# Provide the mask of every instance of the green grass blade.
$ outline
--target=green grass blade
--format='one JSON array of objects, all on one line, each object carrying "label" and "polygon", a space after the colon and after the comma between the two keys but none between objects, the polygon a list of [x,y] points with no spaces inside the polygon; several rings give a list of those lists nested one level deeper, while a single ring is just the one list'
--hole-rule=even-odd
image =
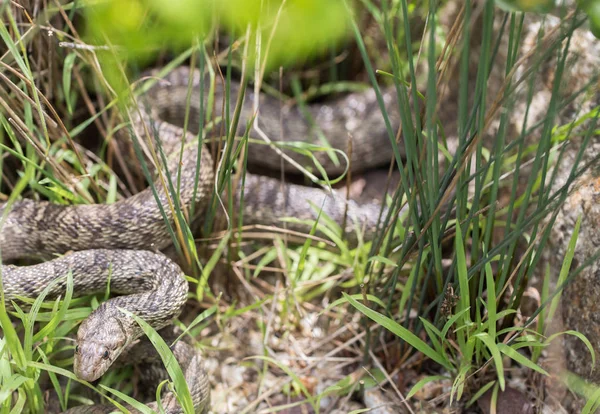
[{"label": "green grass blade", "polygon": [[442,338],[446,338],[447,333],[450,328],[453,324],[457,322],[457,320],[463,317],[465,313],[469,312],[470,311],[470,307],[467,308],[462,310],[453,315],[445,324],[443,328],[442,327],[441,336]]},{"label": "green grass blade", "polygon": [[426,385],[431,382],[443,380],[448,378],[449,377],[438,375],[436,376],[428,376],[424,378],[419,381],[414,385],[406,396],[407,401],[408,400],[424,387]]},{"label": "green grass blade", "polygon": [[[27,364],[28,367],[34,368],[38,370],[43,370],[55,373],[77,382],[91,389],[97,393],[100,391],[86,381],[83,381],[76,377],[74,373],[68,370],[50,365],[33,361],[29,361]],[[109,400],[109,402],[125,412],[128,412],[123,406],[116,401],[107,396],[103,396]]]},{"label": "green grass blade", "polygon": [[593,393],[588,399],[585,405],[582,410],[582,414],[587,414],[596,413],[598,409],[600,406],[600,387],[593,392]]},{"label": "green grass blade", "polygon": [[272,358],[264,356],[255,356],[247,359],[257,359],[265,361],[270,363],[278,367],[286,373],[298,386],[307,399],[307,400],[313,407],[318,414],[319,410],[315,403],[315,399],[298,376],[285,364]]},{"label": "green grass blade", "polygon": [[383,308],[387,306],[377,296],[370,294],[362,295],[364,294],[354,294],[352,295],[346,295],[342,298],[340,298],[331,303],[328,307],[320,312],[319,315],[323,315],[333,308],[340,305],[349,302],[348,297],[356,300],[363,299],[374,302]]},{"label": "green grass blade", "polygon": [[496,372],[501,390],[504,391],[505,389],[505,382],[504,369],[500,352],[498,347],[494,340],[486,333],[480,333],[473,336],[482,342],[483,342],[490,352],[496,368]]},{"label": "green grass blade", "polygon": [[466,406],[467,408],[471,406],[474,403],[483,395],[493,386],[498,382],[494,380],[489,382],[480,388],[470,399],[467,403]]},{"label": "green grass blade", "polygon": [[590,371],[593,371],[595,364],[596,358],[594,348],[591,343],[584,335],[579,332],[572,330],[568,330],[556,333],[547,338],[544,344],[550,344],[553,340],[559,336],[564,335],[571,335],[576,337],[582,341],[589,351],[591,356],[592,362],[590,369]]},{"label": "green grass blade", "polygon": [[[580,215],[577,220],[570,239],[568,245],[563,262],[556,285],[561,287],[566,280],[574,257],[576,244],[578,239],[582,216]],[[547,319],[550,321],[552,320],[560,301],[561,295],[557,294],[553,299],[550,306]]]},{"label": "green grass blade", "polygon": [[486,282],[487,292],[487,308],[489,324],[488,328],[488,332],[491,338],[495,340],[496,336],[496,323],[497,319],[496,310],[496,287],[491,265],[490,263],[487,263],[485,267]]},{"label": "green grass blade", "polygon": [[[462,233],[460,225],[456,225],[455,248],[456,260],[458,283],[459,281],[459,312],[470,307],[470,298],[469,283],[467,269],[466,258]],[[469,313],[463,313],[463,323],[468,324],[471,322]]]},{"label": "green grass blade", "polygon": [[174,385],[177,396],[185,413],[194,413],[194,407],[187,382],[184,374],[169,346],[159,334],[146,322],[138,316],[123,309],[119,309],[123,312],[134,319],[140,326],[158,352],[165,367]]},{"label": "green grass blade", "polygon": [[445,359],[444,356],[439,354],[422,340],[411,332],[391,319],[377,312],[372,310],[345,293],[343,293],[345,299],[357,309],[368,317],[405,341],[414,348],[445,368],[452,371],[451,363]]},{"label": "green grass blade", "polygon": [[100,384],[99,387],[108,391],[114,395],[121,399],[134,408],[144,414],[155,414],[154,411],[144,404],[125,394],[115,389],[102,384]]},{"label": "green grass blade", "polygon": [[521,365],[527,367],[544,375],[549,376],[549,373],[539,366],[532,361],[528,359],[514,349],[507,345],[502,343],[497,344],[499,351],[501,352],[509,357]]}]

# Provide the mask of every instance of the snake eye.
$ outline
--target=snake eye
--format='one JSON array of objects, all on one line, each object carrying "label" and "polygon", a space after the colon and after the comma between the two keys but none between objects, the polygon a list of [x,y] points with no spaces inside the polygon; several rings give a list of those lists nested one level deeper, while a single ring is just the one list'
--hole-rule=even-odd
[{"label": "snake eye", "polygon": [[109,358],[109,351],[106,350],[106,352],[105,350],[102,356],[102,358],[106,360],[107,359]]},{"label": "snake eye", "polygon": [[78,354],[79,352],[79,347],[77,344],[75,348],[75,353]]}]

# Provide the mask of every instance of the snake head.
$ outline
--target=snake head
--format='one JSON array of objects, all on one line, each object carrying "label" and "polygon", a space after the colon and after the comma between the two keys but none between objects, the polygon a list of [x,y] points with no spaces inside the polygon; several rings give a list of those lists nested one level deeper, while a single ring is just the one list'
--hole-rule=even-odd
[{"label": "snake head", "polygon": [[123,325],[116,315],[110,316],[101,311],[101,307],[82,323],[78,331],[77,338],[77,343],[74,358],[74,369],[75,375],[79,378],[90,382],[98,379],[106,372],[128,344],[128,338]]}]

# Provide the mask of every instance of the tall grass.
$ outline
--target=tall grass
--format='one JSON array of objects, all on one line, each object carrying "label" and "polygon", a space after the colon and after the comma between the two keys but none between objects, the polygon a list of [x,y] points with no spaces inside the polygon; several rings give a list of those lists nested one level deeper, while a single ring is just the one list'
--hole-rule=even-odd
[{"label": "tall grass", "polygon": [[[408,71],[402,73],[393,52],[391,62],[395,79],[410,79],[406,84],[396,80],[402,120],[402,132],[407,155],[406,163],[397,158],[402,175],[401,199],[408,199],[410,230],[403,241],[401,254],[388,287],[398,287],[398,276],[412,258],[417,269],[410,277],[411,300],[395,302],[393,294],[386,297],[388,305],[383,313],[376,313],[348,296],[352,305],[439,364],[454,380],[451,396],[459,399],[485,365],[493,362],[496,372],[484,388],[495,385],[504,390],[505,384],[501,353],[520,364],[547,375],[539,366],[516,351],[526,338],[531,352],[548,344],[542,327],[533,338],[528,334],[536,316],[544,312],[551,300],[556,301],[564,285],[560,286],[522,326],[515,325],[523,293],[534,275],[548,241],[550,230],[570,185],[586,169],[578,164],[595,129],[595,121],[586,124],[576,159],[566,184],[557,189],[550,171],[553,153],[558,150],[560,159],[566,147],[558,144],[555,127],[560,109],[582,91],[574,91],[572,96],[564,99],[559,92],[569,54],[570,37],[584,21],[581,15],[571,14],[554,37],[538,38],[540,47],[530,51],[529,62],[521,57],[520,44],[525,16],[517,13],[506,14],[499,20],[492,1],[487,1],[476,12],[481,14],[479,26],[467,24],[474,12],[471,2],[466,2],[461,11],[463,19],[454,24],[463,41],[456,48],[459,70],[457,121],[458,149],[447,161],[440,176],[438,160],[440,137],[444,136],[444,126],[435,115],[439,107],[440,75],[451,60],[436,59],[437,18],[435,2],[430,2],[427,30],[421,44],[427,60],[427,81],[424,104],[416,93],[417,77],[415,67],[409,60]],[[532,127],[525,116],[521,136],[510,135],[510,115],[517,99],[523,99],[523,89],[527,90],[527,113],[540,83],[535,76],[544,71],[540,64],[549,58],[554,58],[552,94],[546,115]],[[409,8],[408,1],[399,1],[406,40],[405,53],[411,50]],[[492,66],[504,65],[504,83],[494,97],[489,87],[495,81]],[[395,45],[389,18],[383,17],[390,51]],[[470,65],[473,49],[477,47],[478,65],[474,74]],[[454,248],[449,253],[445,243],[448,233],[454,233]],[[500,119],[495,135],[488,137],[491,119]],[[449,304],[448,292],[457,292],[456,306]],[[415,337],[423,329],[431,345]],[[510,198],[500,203],[499,192],[510,193]],[[452,266],[444,267],[444,257],[452,258]],[[403,314],[404,326],[392,322]],[[528,75],[516,80],[517,68]],[[429,381],[425,380],[416,385],[410,395]],[[408,316],[416,307],[419,319]],[[503,52],[507,58],[503,62],[498,55]],[[578,334],[592,352],[590,343]],[[360,34],[356,29],[357,42],[361,44]],[[473,27],[479,30],[476,37],[472,34]],[[532,142],[532,133],[539,137]],[[363,49],[367,69],[369,64]]]},{"label": "tall grass", "polygon": [[[185,62],[229,86],[235,69],[240,72],[242,95],[226,102],[224,122],[215,126],[202,103],[197,145],[204,145],[214,128],[221,139],[211,143],[221,152],[215,193],[205,217],[201,241],[189,221],[197,206],[180,206],[176,198],[162,208],[177,217],[171,232],[176,251],[192,285],[190,301],[212,306],[216,322],[187,321],[189,334],[197,337],[208,325],[216,336],[223,325],[276,310],[289,329],[293,329],[301,313],[316,308],[330,321],[341,321],[349,309],[361,311],[363,365],[376,366],[366,383],[388,374],[374,362],[381,351],[375,340],[386,329],[386,346],[396,349],[401,366],[416,352],[435,363],[435,372],[412,384],[408,398],[431,382],[450,379],[453,385],[445,403],[472,404],[489,389],[505,389],[507,381],[503,358],[547,376],[538,362],[541,351],[556,337],[544,335],[565,282],[581,270],[562,269],[556,291],[544,290],[541,307],[526,320],[517,317],[524,292],[538,273],[551,228],[570,186],[585,169],[578,161],[594,133],[597,114],[576,114],[573,123],[562,125],[561,110],[586,90],[565,97],[558,92],[567,69],[571,36],[584,22],[582,15],[570,14],[559,30],[539,34],[538,45],[523,57],[524,14],[499,12],[493,1],[465,2],[450,30],[442,38],[440,2],[430,1],[416,8],[405,0],[377,4],[362,1],[386,46],[384,51],[373,51],[358,18],[343,1],[349,27],[369,84],[376,92],[390,141],[392,169],[401,177],[400,184],[390,196],[376,236],[353,246],[341,237],[339,227],[322,214],[305,236],[279,229],[245,228],[233,201],[234,183],[233,166],[243,175],[246,167],[245,150],[252,125],[247,125],[245,137],[236,136],[241,101],[251,78],[259,85],[272,65],[269,45],[277,38],[277,12],[272,26],[245,26],[216,57],[212,53],[212,38],[198,35],[163,66],[162,75]],[[77,2],[50,6],[31,23],[19,7],[0,6],[4,21],[0,33],[6,47],[0,62],[0,81],[7,87],[0,93],[1,161],[17,167],[3,170],[4,197],[9,203],[22,195],[64,204],[109,203],[142,189],[152,173],[141,156],[139,169],[125,162],[125,153],[114,138],[126,131],[122,109],[127,103],[119,88],[142,93],[155,79],[132,87],[117,41],[106,35],[102,44],[88,46],[72,25],[73,18],[90,6]],[[97,298],[73,299],[69,290],[62,300],[42,304],[42,297],[28,310],[9,311],[0,304],[3,335],[0,368],[0,405],[2,412],[42,411],[46,385],[39,382],[47,377],[63,409],[69,401],[90,402],[70,370],[71,331],[99,303]],[[290,406],[307,403],[318,413],[323,397],[353,392],[356,378],[347,377],[314,397],[294,371],[266,352],[253,360],[262,376],[269,369],[280,368],[302,397]],[[229,275],[237,277],[255,300],[230,307],[210,289],[210,278],[224,264]],[[552,96],[543,119],[527,120],[547,60],[553,64]],[[106,375],[97,388],[84,383],[108,401],[132,393],[129,370]],[[581,147],[566,183],[557,189],[551,167],[563,154],[575,133]],[[397,93],[401,130],[393,131],[380,91],[389,82]],[[98,156],[89,152],[84,133],[92,124],[106,139]],[[337,80],[345,66],[330,65],[330,90],[348,90],[359,86]],[[273,286],[256,278],[269,272],[281,275],[287,291],[283,298]],[[524,101],[526,109],[520,132],[516,133],[510,114]],[[243,412],[253,412],[269,396],[284,389],[283,383],[252,401]],[[211,230],[225,209],[228,217],[239,217],[215,236]],[[148,141],[157,163],[167,158],[149,130]],[[301,82],[292,82],[294,96],[301,106],[313,90],[303,92]],[[177,193],[177,177],[166,175],[159,183]],[[329,186],[340,176],[322,180],[303,170],[310,180]],[[41,60],[35,52],[49,46],[57,54]],[[380,52],[389,55],[389,67],[374,66]],[[262,329],[266,344],[271,331],[259,317],[255,329]],[[564,261],[570,264],[577,235],[576,230]],[[40,31],[54,15],[52,36]],[[173,375],[176,389],[184,389],[180,372]],[[77,46],[57,48],[57,41],[70,42]],[[450,88],[457,96],[450,102],[445,94]],[[332,240],[314,236],[318,228]],[[252,252],[239,248],[250,244],[257,248]],[[215,59],[224,70],[214,70]],[[98,97],[95,106],[89,91]],[[256,286],[272,288],[264,293]],[[575,334],[591,348],[585,337]],[[9,315],[17,318],[14,328]],[[134,145],[133,154],[142,152]]]}]

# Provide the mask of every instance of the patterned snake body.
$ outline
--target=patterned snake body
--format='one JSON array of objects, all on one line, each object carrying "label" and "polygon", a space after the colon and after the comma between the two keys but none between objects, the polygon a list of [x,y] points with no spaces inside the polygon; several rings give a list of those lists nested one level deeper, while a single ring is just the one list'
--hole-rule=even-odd
[{"label": "patterned snake body", "polygon": [[[305,111],[298,105],[291,106],[283,105],[279,99],[263,93],[256,95],[249,87],[245,93],[245,99],[238,124],[237,135],[243,136],[247,123],[252,120],[256,101],[259,109],[257,120],[258,127],[269,139],[285,144],[305,142],[348,152],[349,141],[352,141],[349,167],[353,171],[362,171],[389,164],[391,157],[390,139],[375,92],[371,88],[365,91],[346,94],[323,103],[305,105]],[[203,79],[198,71],[191,71],[186,67],[182,67],[168,74],[161,86],[152,88],[147,94],[151,107],[156,110],[153,118],[167,120],[171,123],[183,127],[185,120],[188,90],[191,78],[191,92],[189,102],[188,127],[193,132],[197,132],[199,123],[200,82],[204,82],[204,108],[207,107],[210,82],[207,78]],[[275,152],[258,143],[248,147],[248,162],[279,172],[282,167],[281,157]],[[389,87],[381,90],[381,98],[386,111],[392,132],[396,133],[400,124],[396,89]],[[331,178],[345,171],[345,162],[335,163],[325,151],[317,151],[312,154]],[[214,86],[213,102],[214,112],[220,115],[226,106],[224,100],[226,94],[222,82],[217,80]],[[314,170],[314,164],[311,158],[293,150],[283,150],[285,154],[303,166]],[[233,116],[235,98],[240,92],[240,84],[232,80],[229,87],[231,100],[230,115]],[[251,138],[262,140],[254,129],[249,132]],[[326,137],[326,144],[319,139],[319,131]],[[404,149],[399,147],[401,157],[405,155]]]},{"label": "patterned snake body", "polygon": [[[156,194],[149,188],[131,197],[109,205],[86,205],[66,206],[28,200],[16,201],[7,212],[7,205],[0,206],[0,215],[6,216],[0,232],[0,251],[4,261],[27,256],[46,256],[58,253],[75,252],[41,264],[27,267],[1,266],[6,304],[20,296],[35,298],[56,279],[49,294],[56,296],[65,290],[66,278],[58,279],[71,271],[75,295],[82,295],[105,291],[110,276],[110,291],[121,295],[102,304],[79,328],[74,366],[77,377],[92,381],[102,375],[119,355],[143,333],[136,323],[118,309],[123,308],[141,317],[159,330],[179,314],[187,296],[187,284],[178,266],[161,254],[147,251],[163,249],[172,242],[164,218],[172,225],[174,221],[169,203],[176,198],[183,207],[195,201],[197,216],[204,211],[214,187],[213,161],[207,149],[198,150],[197,144],[187,145],[181,165],[177,157],[170,157],[160,171],[179,183],[177,195],[164,190],[161,179],[155,181]],[[306,203],[311,201],[338,223],[343,223],[347,211],[349,219],[345,232],[350,233],[355,230],[352,219],[356,219],[369,234],[375,227],[380,205],[359,205],[334,192],[328,195],[317,189],[282,183],[274,179],[247,174],[245,178],[243,209],[245,223],[279,224],[280,217],[289,216],[301,219],[313,219],[319,214]],[[159,137],[165,153],[176,155],[183,141],[193,143],[196,136],[174,124],[181,123],[182,108],[186,101],[189,70],[182,67],[167,77],[167,82],[156,85],[146,94],[152,113],[134,117],[133,129],[138,136],[145,136],[147,131]],[[374,109],[374,97],[367,94],[352,105],[349,100],[335,105],[350,105],[351,111],[322,106],[310,109],[315,120],[324,123],[321,127],[344,150],[349,132],[355,134],[354,139],[365,139],[373,133],[381,138],[375,146],[387,144],[385,152],[365,145],[369,150],[361,153],[362,145],[355,145],[352,158],[354,169],[360,169],[390,158],[388,134],[380,131],[365,131],[367,122],[358,122],[353,116],[377,117],[380,111]],[[199,355],[194,352],[194,357],[181,359],[186,365],[186,376],[198,412],[204,410],[209,397],[209,388]],[[288,139],[301,141],[310,130],[304,118],[288,113],[284,124],[287,129],[283,132]],[[261,105],[262,128],[279,138],[279,133],[272,126],[275,103],[268,100]],[[278,156],[264,156],[268,151],[261,145],[260,158],[275,167],[281,162]],[[102,406],[76,407],[76,412],[85,413],[102,412]],[[333,174],[340,169],[323,157],[322,162]],[[252,117],[247,102],[240,123]],[[169,414],[181,411],[173,396]],[[195,72],[193,94],[197,94],[200,76]],[[199,101],[192,100],[191,113],[198,112]],[[216,91],[215,98],[216,108],[223,95]],[[200,160],[197,181],[196,168],[199,156]],[[302,159],[287,151],[302,163]]]},{"label": "patterned snake body", "polygon": [[[47,297],[54,298],[64,293],[67,285],[67,274],[72,277],[74,291],[79,296],[109,291],[119,295],[100,305],[81,325],[78,332],[74,363],[75,374],[82,380],[94,381],[103,375],[117,359],[143,332],[133,318],[123,313],[121,308],[140,317],[157,329],[167,326],[180,312],[187,299],[188,285],[180,268],[164,255],[142,250],[114,250],[98,249],[79,251],[37,265],[22,267],[3,265],[2,272],[5,300],[7,305],[21,297],[37,298],[45,290]],[[209,399],[208,382],[201,365],[200,357],[188,344],[178,343],[172,350],[180,363],[188,368],[186,377],[197,407],[204,407]],[[69,411],[78,413],[101,412],[100,408],[80,407]],[[168,413],[176,413],[178,408],[171,402],[173,409]],[[165,401],[177,401],[172,397],[165,395]],[[108,413],[115,408],[106,407]]]},{"label": "patterned snake body", "polygon": [[101,305],[82,323],[77,337],[78,349],[75,354],[74,365],[76,376],[89,382],[98,379],[125,348],[141,335],[142,331],[132,318],[122,314],[118,309],[120,307],[138,315],[158,329],[167,325],[180,311],[187,298],[188,285],[179,267],[164,255],[142,250],[99,250],[79,251],[37,265],[20,267],[9,265],[3,266],[2,273],[4,286],[5,302],[9,303],[21,296],[37,298],[49,285],[48,296],[52,298],[64,293],[67,282],[66,276],[70,273],[73,279],[73,291],[80,295],[86,295],[104,292],[108,289],[113,293],[120,295]]}]

